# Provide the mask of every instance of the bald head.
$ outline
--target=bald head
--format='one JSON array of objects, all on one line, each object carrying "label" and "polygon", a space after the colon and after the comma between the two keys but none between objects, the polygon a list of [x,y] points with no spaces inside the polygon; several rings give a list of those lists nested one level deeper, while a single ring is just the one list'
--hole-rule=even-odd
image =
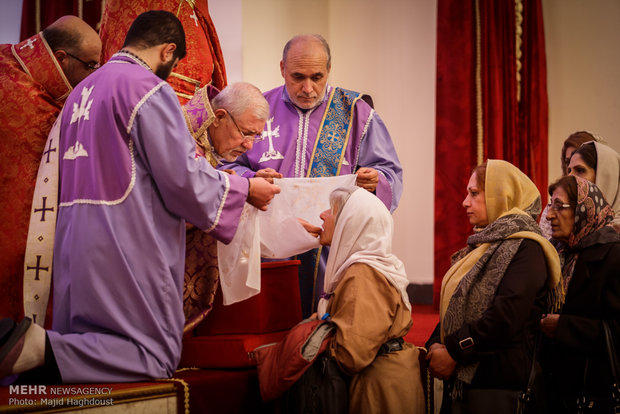
[{"label": "bald head", "polygon": [[75,16],[68,15],[60,18],[46,28],[42,34],[52,50],[70,84],[75,86],[83,79],[91,73],[94,66],[98,64],[100,58],[102,45],[99,37],[93,28],[81,19]]},{"label": "bald head", "polygon": [[289,50],[294,46],[299,50],[307,52],[315,52],[320,53],[321,51],[325,54],[326,60],[326,68],[329,72],[331,68],[331,54],[329,45],[325,39],[319,34],[313,34],[309,35],[298,35],[290,39],[286,44],[283,50],[283,55],[282,60],[286,62]]},{"label": "bald head", "polygon": [[304,111],[319,106],[325,95],[328,75],[331,67],[331,58],[328,44],[321,35],[299,35],[288,41],[284,48],[282,60],[280,64],[281,73],[285,82],[285,87],[289,97],[296,106]]}]

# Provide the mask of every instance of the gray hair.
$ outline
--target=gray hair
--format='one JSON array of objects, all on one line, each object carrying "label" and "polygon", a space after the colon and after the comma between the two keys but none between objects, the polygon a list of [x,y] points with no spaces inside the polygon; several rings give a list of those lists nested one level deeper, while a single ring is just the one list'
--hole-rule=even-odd
[{"label": "gray hair", "polygon": [[328,71],[331,67],[331,54],[329,45],[323,36],[316,34],[312,34],[310,35],[298,35],[290,39],[285,45],[283,51],[282,59],[285,65],[290,47],[299,40],[309,37],[313,38],[321,43],[324,49],[327,56],[327,66]]},{"label": "gray hair", "polygon": [[332,213],[337,220],[344,206],[353,192],[355,192],[361,188],[353,185],[352,187],[340,187],[333,190],[329,197],[330,205]]},{"label": "gray hair", "polygon": [[227,86],[211,100],[211,104],[214,111],[218,109],[224,109],[228,112],[235,118],[241,117],[247,110],[251,110],[252,114],[261,120],[266,121],[269,117],[270,112],[268,103],[258,88],[250,83],[244,82],[236,82]]}]

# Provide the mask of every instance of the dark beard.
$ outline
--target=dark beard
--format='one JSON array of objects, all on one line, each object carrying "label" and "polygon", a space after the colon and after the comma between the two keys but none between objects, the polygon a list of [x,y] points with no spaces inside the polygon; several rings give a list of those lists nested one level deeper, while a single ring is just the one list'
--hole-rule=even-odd
[{"label": "dark beard", "polygon": [[168,78],[172,71],[175,62],[174,58],[171,62],[164,64],[160,64],[154,72],[160,79],[165,80]]}]

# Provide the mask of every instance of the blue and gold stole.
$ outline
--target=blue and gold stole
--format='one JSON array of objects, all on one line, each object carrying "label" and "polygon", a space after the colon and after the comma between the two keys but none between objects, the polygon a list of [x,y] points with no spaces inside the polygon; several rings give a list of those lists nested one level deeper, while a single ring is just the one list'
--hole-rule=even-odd
[{"label": "blue and gold stole", "polygon": [[[352,127],[354,105],[363,94],[336,87],[332,90],[317,136],[307,172],[307,177],[327,177],[339,175],[349,140]],[[316,282],[321,256],[324,251],[322,246],[297,256],[302,262],[300,269],[300,289],[308,295],[311,291],[311,298],[305,298],[302,292],[302,311],[305,317],[309,316],[316,307],[316,300],[318,296],[316,290]]]},{"label": "blue and gold stole", "polygon": [[317,136],[307,172],[307,177],[326,177],[339,175],[352,128],[353,112],[356,103],[363,94],[336,87],[331,93]]}]

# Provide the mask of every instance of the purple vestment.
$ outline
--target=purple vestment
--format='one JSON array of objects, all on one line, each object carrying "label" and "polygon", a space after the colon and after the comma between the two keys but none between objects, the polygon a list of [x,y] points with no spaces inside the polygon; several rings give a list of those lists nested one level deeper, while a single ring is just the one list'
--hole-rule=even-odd
[{"label": "purple vestment", "polygon": [[[303,111],[296,107],[289,98],[283,85],[264,94],[270,106],[271,118],[267,123],[263,132],[264,140],[258,143],[234,162],[220,167],[233,169],[239,174],[246,177],[253,177],[256,171],[265,168],[272,168],[281,173],[286,177],[305,177],[312,154],[318,131],[326,109],[331,87],[328,86],[323,102],[317,107],[311,110]],[[378,115],[367,103],[360,99],[356,103],[354,108],[351,132],[345,154],[345,160],[340,171],[341,175],[354,173],[359,167],[370,167],[379,171],[379,182],[375,193],[392,213],[396,209],[402,193],[402,169],[390,136],[383,122]]]},{"label": "purple vestment", "polygon": [[[328,105],[328,100],[332,87],[328,86],[323,100],[319,106],[310,110],[302,110],[295,106],[283,85],[269,91],[264,94],[270,106],[270,117],[263,132],[264,140],[256,144],[233,163],[223,165],[218,168],[235,170],[240,176],[253,177],[256,171],[266,168],[272,168],[287,177],[306,177],[319,131]],[[351,128],[340,171],[340,175],[355,173],[360,167],[370,167],[379,171],[379,180],[375,193],[392,213],[396,209],[402,193],[402,169],[389,133],[379,115],[363,100],[359,98],[354,105]],[[323,287],[323,277],[328,252],[328,248],[323,248],[318,269],[315,265],[317,255],[310,252],[299,257],[302,261],[300,275],[303,313],[306,317],[313,311]],[[345,130],[347,126],[342,124],[341,130]]]},{"label": "purple vestment", "polygon": [[185,220],[227,243],[233,238],[248,191],[247,179],[228,175],[212,168],[205,159],[195,157],[195,144],[189,133],[173,89],[130,56],[120,53],[77,86],[66,102],[60,131],[59,156],[59,206],[54,254],[53,330],[47,332],[64,382],[124,382],[169,377],[173,374],[180,358],[183,327],[183,279],[185,255]]}]

